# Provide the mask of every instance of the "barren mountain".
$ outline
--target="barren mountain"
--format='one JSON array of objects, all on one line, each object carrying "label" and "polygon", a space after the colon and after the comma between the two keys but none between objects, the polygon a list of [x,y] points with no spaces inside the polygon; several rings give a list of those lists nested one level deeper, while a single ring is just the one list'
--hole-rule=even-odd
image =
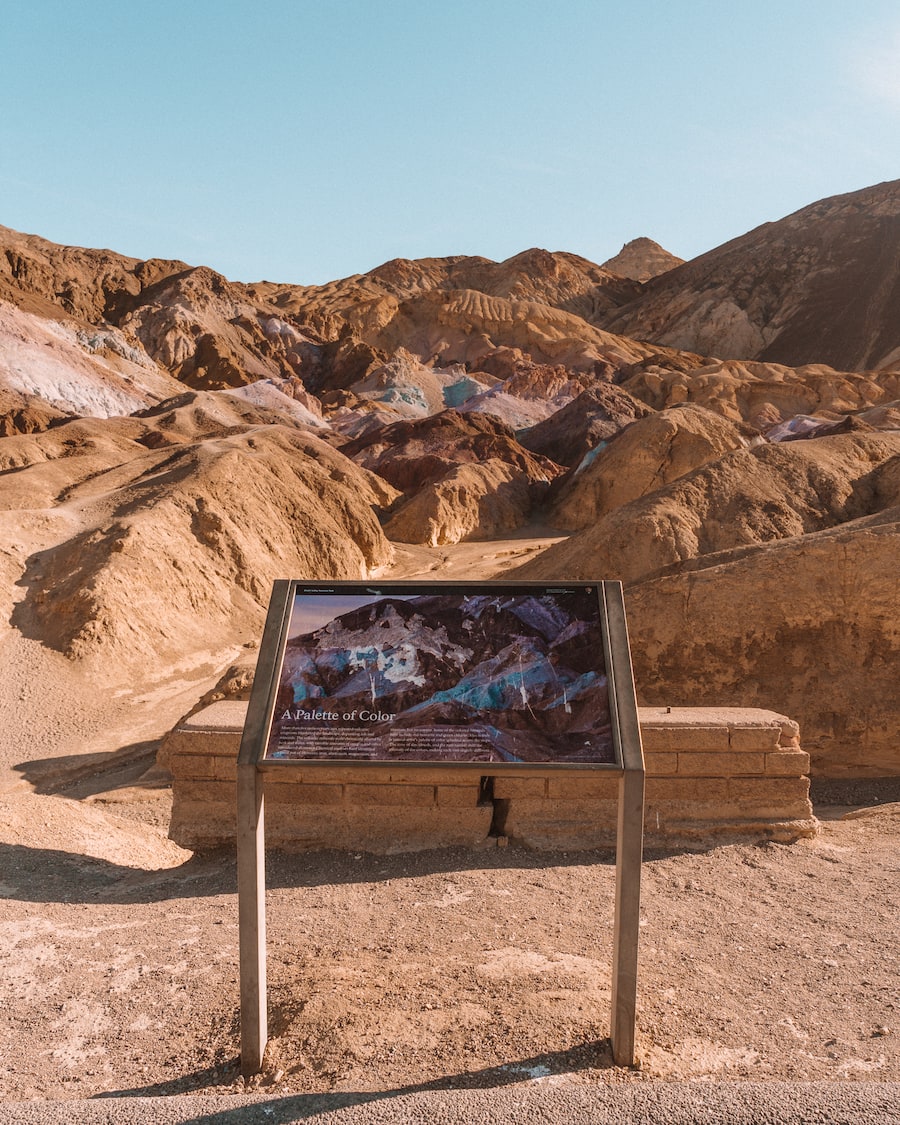
[{"label": "barren mountain", "polygon": [[777,222],[768,223],[648,283],[642,296],[606,317],[605,326],[614,332],[722,358],[758,359],[796,366],[811,362],[852,371],[900,367],[900,180],[816,202]]},{"label": "barren mountain", "polygon": [[612,258],[603,263],[603,268],[615,274],[641,282],[646,282],[682,264],[684,260],[670,253],[653,240],[646,237],[640,237],[625,244],[620,252]]},{"label": "barren mountain", "polygon": [[[396,261],[324,286],[233,283],[208,268],[66,247],[4,229],[0,233],[0,482],[1,562],[13,628],[80,662],[115,656],[116,668],[239,644],[256,634],[272,576],[356,577],[390,565],[394,541],[412,551],[509,534],[537,517],[572,535],[533,564],[533,574],[555,578],[622,576],[639,588],[664,580],[687,587],[712,558],[748,605],[755,558],[777,549],[797,567],[806,543],[820,566],[837,542],[875,545],[870,524],[890,522],[900,371],[892,369],[894,226],[900,188],[885,185],[815,205],[680,266],[650,240],[637,240],[603,267],[572,254],[530,250],[500,263],[469,257]],[[879,636],[891,652],[882,597],[858,631],[855,665],[865,667]],[[685,624],[685,654],[704,641],[725,650],[735,641],[707,622]],[[660,699],[679,684],[673,660],[647,672]],[[812,740],[824,736],[822,687],[804,710]],[[728,703],[763,701],[747,678],[728,688]],[[823,633],[794,637],[806,661],[815,661]],[[829,620],[844,607],[816,603],[808,619]],[[799,699],[801,678],[785,674],[785,699]],[[781,347],[803,366],[772,362]]]}]

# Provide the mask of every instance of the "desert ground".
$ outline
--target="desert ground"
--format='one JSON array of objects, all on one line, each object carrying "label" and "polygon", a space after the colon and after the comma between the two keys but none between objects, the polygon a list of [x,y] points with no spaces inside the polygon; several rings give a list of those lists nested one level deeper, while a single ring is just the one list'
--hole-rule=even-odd
[{"label": "desert ground", "polygon": [[[160,736],[216,681],[229,652],[114,691],[96,689],[82,668],[15,630],[2,634],[5,677],[0,708],[4,738],[0,800],[2,971],[0,975],[0,1097],[7,1101],[149,1095],[403,1091],[570,1084],[581,1087],[672,1080],[900,1081],[900,926],[898,922],[900,781],[818,781],[812,789],[820,834],[792,845],[744,844],[646,854],[643,878],[637,1069],[614,1067],[608,1041],[614,855],[590,852],[546,853],[509,847],[380,855],[358,853],[270,854],[268,864],[270,1042],[263,1073],[246,1084],[239,1074],[237,894],[233,851],[191,855],[166,838],[171,790],[153,758]],[[545,529],[527,528],[511,540],[401,549],[391,576],[489,578],[537,554],[555,539]]]}]

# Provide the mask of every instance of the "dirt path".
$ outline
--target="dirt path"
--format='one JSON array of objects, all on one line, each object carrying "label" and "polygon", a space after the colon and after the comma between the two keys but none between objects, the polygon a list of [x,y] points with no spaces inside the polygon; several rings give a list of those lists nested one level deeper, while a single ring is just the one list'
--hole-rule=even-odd
[{"label": "dirt path", "polygon": [[406,578],[418,580],[451,580],[470,581],[500,579],[504,572],[529,560],[544,550],[566,538],[564,534],[543,525],[528,525],[506,539],[481,542],[469,541],[434,548],[395,543],[396,562],[383,576],[392,579]]}]

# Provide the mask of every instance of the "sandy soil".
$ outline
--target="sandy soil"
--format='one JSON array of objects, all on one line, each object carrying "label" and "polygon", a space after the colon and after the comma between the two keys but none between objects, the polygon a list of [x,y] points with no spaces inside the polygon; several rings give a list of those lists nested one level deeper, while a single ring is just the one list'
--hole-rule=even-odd
[{"label": "sandy soil", "polygon": [[[900,783],[818,785],[819,837],[793,845],[723,846],[704,852],[648,853],[644,876],[639,1021],[640,1069],[613,1068],[607,1047],[614,859],[609,853],[535,853],[516,849],[446,850],[391,857],[332,853],[270,856],[268,902],[271,1039],[262,1085],[280,1092],[386,1090],[538,1083],[640,1082],[656,1078],[900,1079],[900,926],[898,922]],[[170,790],[152,761],[156,740],[213,681],[225,662],[225,652],[117,694],[93,691],[77,667],[10,630],[0,635],[5,669],[0,705],[4,740],[0,754],[0,1099],[245,1090],[238,1076],[237,904],[232,853],[193,856],[166,840]],[[532,555],[548,541],[534,529],[504,543],[402,549],[395,575],[484,579]]]}]

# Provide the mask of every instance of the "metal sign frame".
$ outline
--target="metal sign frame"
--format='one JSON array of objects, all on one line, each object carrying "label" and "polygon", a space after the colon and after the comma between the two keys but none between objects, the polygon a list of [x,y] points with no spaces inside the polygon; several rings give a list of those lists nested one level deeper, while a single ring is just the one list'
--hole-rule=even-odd
[{"label": "metal sign frame", "polygon": [[[429,762],[431,768],[497,773],[521,771],[602,770],[619,778],[611,1010],[611,1037],[614,1061],[619,1065],[634,1066],[638,951],[645,773],[621,582],[604,581],[591,583],[556,583],[556,587],[597,587],[599,594],[613,737],[617,761],[612,764],[555,763]],[[264,759],[296,588],[326,588],[326,584],[280,579],[274,583],[237,762],[237,854],[239,913],[241,1065],[245,1076],[260,1071],[268,1038],[265,895],[265,782],[267,774],[310,761],[275,761]],[[453,583],[444,586],[484,593],[509,591],[513,583]],[[441,583],[375,582],[371,584],[379,590],[416,587],[424,593],[441,589]],[[362,770],[396,767],[396,762],[342,762],[334,760],[326,764],[358,767]],[[516,589],[548,590],[547,583],[515,583]],[[360,583],[327,583],[329,591],[358,587]]]}]

